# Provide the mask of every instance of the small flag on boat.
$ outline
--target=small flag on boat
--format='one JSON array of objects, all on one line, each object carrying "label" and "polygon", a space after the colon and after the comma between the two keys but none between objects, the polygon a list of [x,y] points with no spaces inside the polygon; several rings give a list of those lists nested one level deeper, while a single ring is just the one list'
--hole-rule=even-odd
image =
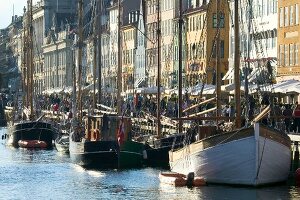
[{"label": "small flag on boat", "polygon": [[124,140],[124,128],[123,117],[122,119],[119,126],[117,136],[117,138],[119,146],[121,146],[123,144]]}]

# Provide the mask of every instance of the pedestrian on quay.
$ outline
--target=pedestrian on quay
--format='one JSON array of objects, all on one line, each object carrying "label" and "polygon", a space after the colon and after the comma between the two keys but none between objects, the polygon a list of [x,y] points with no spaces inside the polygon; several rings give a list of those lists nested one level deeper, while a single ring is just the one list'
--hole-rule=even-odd
[{"label": "pedestrian on quay", "polygon": [[283,115],[285,118],[284,117],[285,128],[288,133],[290,132],[291,128],[292,118],[293,114],[293,110],[292,110],[290,105],[288,103],[287,105],[286,103],[285,108],[283,111]]},{"label": "pedestrian on quay", "polygon": [[294,124],[294,131],[295,133],[299,133],[300,131],[300,106],[297,101],[295,104],[295,109],[293,110]]}]

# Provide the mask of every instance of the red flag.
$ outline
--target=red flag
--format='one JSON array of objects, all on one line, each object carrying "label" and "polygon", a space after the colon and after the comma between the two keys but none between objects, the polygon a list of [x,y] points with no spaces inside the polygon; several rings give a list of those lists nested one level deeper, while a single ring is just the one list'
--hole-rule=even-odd
[{"label": "red flag", "polygon": [[124,127],[123,120],[122,120],[119,126],[118,133],[117,134],[117,138],[119,146],[121,146],[123,144],[124,140]]}]

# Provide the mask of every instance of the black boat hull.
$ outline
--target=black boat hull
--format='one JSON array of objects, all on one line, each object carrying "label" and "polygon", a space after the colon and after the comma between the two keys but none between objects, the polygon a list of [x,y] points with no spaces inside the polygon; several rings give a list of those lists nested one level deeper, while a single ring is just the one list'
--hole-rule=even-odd
[{"label": "black boat hull", "polygon": [[53,128],[51,124],[43,122],[26,122],[17,124],[14,125],[9,127],[7,132],[8,134],[7,145],[9,145],[18,148],[19,146],[18,141],[21,140],[38,140],[43,141],[47,143],[47,148],[52,148],[52,145],[53,139],[57,133],[56,129]]},{"label": "black boat hull", "polygon": [[151,146],[149,145],[146,146],[146,153],[145,157],[146,157],[145,161],[144,161],[147,166],[154,167],[158,167],[162,168],[169,169],[169,151],[172,149],[176,149],[182,147],[185,136],[181,134],[177,135],[176,135],[169,137],[160,139],[155,141]]},{"label": "black boat hull", "polygon": [[69,152],[72,163],[79,165],[85,168],[94,169],[114,169],[118,168],[118,144],[114,141],[95,141],[87,142],[89,141],[81,142],[76,142],[70,141]]},{"label": "black boat hull", "polygon": [[160,167],[162,168],[169,169],[169,157],[168,152],[171,150],[171,146],[165,146],[167,147],[153,148],[150,147],[146,148],[146,156],[145,163],[147,166],[154,167]]}]

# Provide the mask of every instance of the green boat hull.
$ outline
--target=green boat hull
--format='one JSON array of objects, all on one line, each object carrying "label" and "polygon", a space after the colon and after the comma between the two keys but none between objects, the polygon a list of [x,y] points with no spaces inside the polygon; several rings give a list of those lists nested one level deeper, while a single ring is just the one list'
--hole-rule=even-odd
[{"label": "green boat hull", "polygon": [[119,156],[119,167],[120,169],[133,168],[139,168],[143,166],[143,152],[145,149],[145,147],[143,143],[136,142],[132,141],[125,141],[121,146]]}]

